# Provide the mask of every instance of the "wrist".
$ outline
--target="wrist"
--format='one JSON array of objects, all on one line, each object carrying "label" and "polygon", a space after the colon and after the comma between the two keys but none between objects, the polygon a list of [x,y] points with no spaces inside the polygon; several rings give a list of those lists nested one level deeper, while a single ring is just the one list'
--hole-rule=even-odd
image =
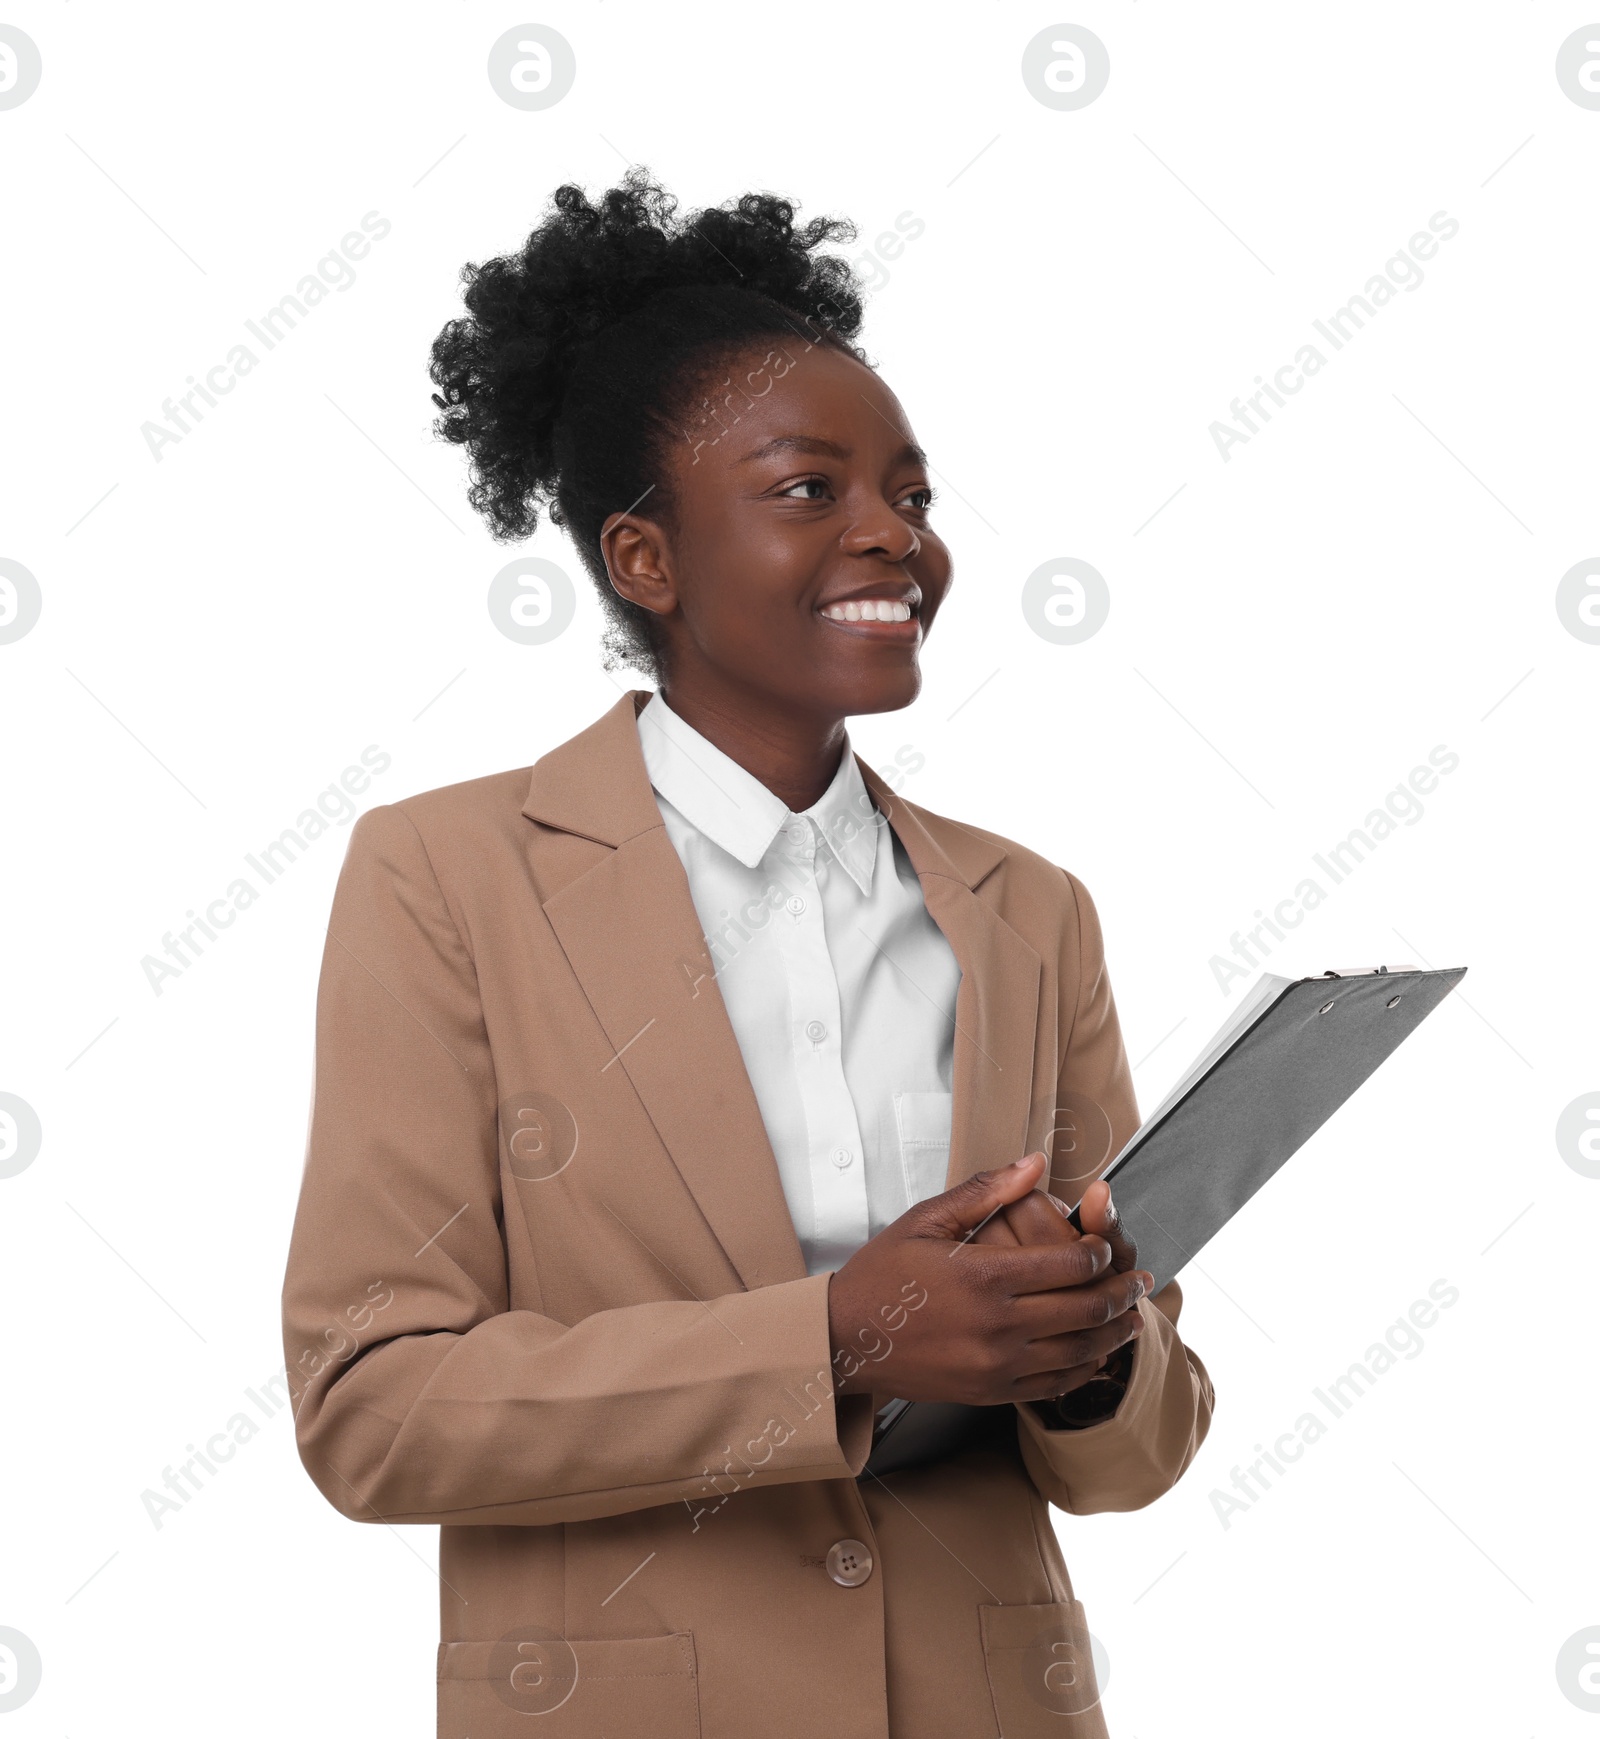
[{"label": "wrist", "polygon": [[1136,1342],[1128,1342],[1108,1358],[1103,1369],[1083,1384],[1061,1396],[1027,1403],[1049,1429],[1062,1430],[1080,1429],[1107,1421],[1114,1416],[1125,1395],[1131,1375]]},{"label": "wrist", "polygon": [[839,1287],[837,1271],[829,1274],[827,1293],[827,1307],[830,1350],[830,1370],[835,1396],[867,1392],[864,1362],[852,1351],[853,1332],[844,1325],[848,1314],[844,1291]]}]

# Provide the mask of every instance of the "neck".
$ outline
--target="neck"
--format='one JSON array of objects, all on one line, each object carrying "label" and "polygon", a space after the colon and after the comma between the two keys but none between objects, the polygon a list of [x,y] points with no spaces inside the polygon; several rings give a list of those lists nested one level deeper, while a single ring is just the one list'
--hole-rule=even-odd
[{"label": "neck", "polygon": [[796,713],[769,695],[733,697],[675,683],[661,688],[662,698],[676,714],[783,801],[793,813],[803,813],[822,797],[837,774],[846,736],[843,719]]}]

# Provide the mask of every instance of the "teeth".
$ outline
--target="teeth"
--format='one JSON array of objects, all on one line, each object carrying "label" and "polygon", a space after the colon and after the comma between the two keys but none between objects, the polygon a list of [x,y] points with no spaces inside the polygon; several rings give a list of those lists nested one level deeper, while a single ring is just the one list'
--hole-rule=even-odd
[{"label": "teeth", "polygon": [[909,604],[902,601],[878,600],[852,600],[826,607],[821,613],[831,619],[839,621],[870,621],[899,622],[909,620],[912,612]]}]

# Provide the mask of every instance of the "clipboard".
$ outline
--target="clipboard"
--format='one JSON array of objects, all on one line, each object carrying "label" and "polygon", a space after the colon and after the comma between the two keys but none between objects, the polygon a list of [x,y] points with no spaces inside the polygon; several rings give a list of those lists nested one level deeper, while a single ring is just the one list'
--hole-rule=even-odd
[{"label": "clipboard", "polygon": [[[1098,1176],[1112,1183],[1119,1214],[1158,1290],[1169,1282],[1374,1072],[1456,986],[1468,968],[1422,970],[1410,965],[1333,970],[1300,980],[1265,973],[1175,1087]],[[1011,1422],[1011,1405],[972,1408],[950,1403],[892,1401],[879,1411],[871,1453],[860,1477],[893,1472],[969,1448],[1002,1428],[996,1414]],[[1069,1217],[1080,1231],[1079,1200]]]}]

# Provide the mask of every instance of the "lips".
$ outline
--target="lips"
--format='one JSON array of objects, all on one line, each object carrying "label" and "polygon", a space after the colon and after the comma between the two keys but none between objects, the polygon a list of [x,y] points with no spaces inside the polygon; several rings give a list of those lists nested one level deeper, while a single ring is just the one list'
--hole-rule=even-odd
[{"label": "lips", "polygon": [[913,647],[920,642],[922,630],[920,621],[913,616],[908,621],[890,623],[876,622],[840,622],[827,618],[823,618],[829,627],[839,633],[866,639]]},{"label": "lips", "polygon": [[862,638],[914,645],[920,640],[922,628],[918,613],[922,599],[920,589],[901,580],[863,587],[847,595],[826,600],[817,606],[817,613],[832,629]]}]

